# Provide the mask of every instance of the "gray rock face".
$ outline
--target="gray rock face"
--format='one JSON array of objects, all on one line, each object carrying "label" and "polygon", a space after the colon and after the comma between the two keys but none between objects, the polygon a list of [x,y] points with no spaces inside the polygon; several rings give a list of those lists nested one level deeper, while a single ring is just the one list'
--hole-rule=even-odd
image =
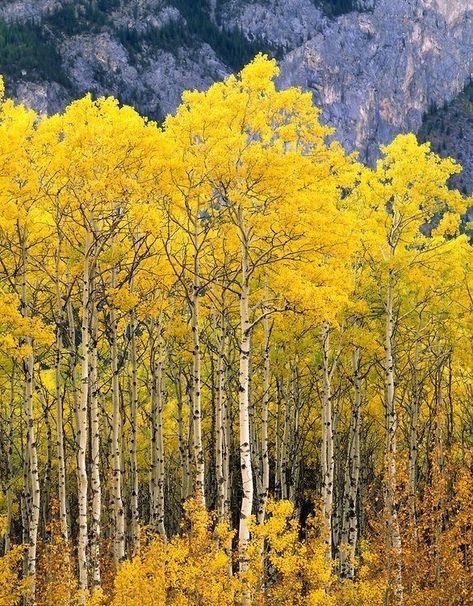
[{"label": "gray rock face", "polygon": [[473,0],[379,0],[372,13],[359,14],[351,13],[327,24],[324,30],[300,47],[288,54],[282,64],[281,86],[298,85],[313,92],[316,103],[322,107],[325,120],[337,128],[337,136],[349,150],[360,150],[362,159],[371,162],[377,156],[379,144],[388,143],[398,132],[419,131],[424,113],[433,105],[440,106],[454,98],[463,88],[473,73]]},{"label": "gray rock face", "polygon": [[141,78],[147,98],[144,99],[144,114],[156,115],[156,108],[161,108],[161,116],[173,112],[180,102],[182,92],[190,89],[205,90],[214,82],[224,79],[231,72],[217,57],[209,45],[205,44],[195,49],[191,55],[183,48],[174,54],[170,52],[161,51],[149,64],[141,74]]},{"label": "gray rock face", "polygon": [[16,89],[16,99],[20,102],[42,114],[53,114],[61,111],[70,100],[68,92],[62,86],[55,82],[49,82],[41,83],[26,81],[20,81]]},{"label": "gray rock face", "polygon": [[253,2],[242,2],[238,0],[229,0],[221,9],[224,16],[223,20],[228,26],[241,28],[248,38],[258,37],[267,40],[271,43],[289,50],[301,45],[323,29],[327,20],[311,0],[276,0]]},{"label": "gray rock face", "polygon": [[129,54],[120,42],[108,33],[101,33],[97,35],[83,35],[68,39],[62,44],[61,51],[68,75],[72,79],[80,94],[90,91],[97,95],[112,95],[127,103],[136,105],[143,114],[162,117],[174,111],[180,102],[181,93],[187,89],[205,89],[217,80],[223,79],[230,71],[218,60],[210,46],[204,44],[194,48],[192,54],[180,48],[173,53],[158,49],[149,49],[145,60],[135,65],[130,60]]},{"label": "gray rock face", "polygon": [[134,31],[140,33],[145,31],[151,27],[157,28],[162,27],[172,21],[178,21],[182,18],[178,10],[173,6],[169,6],[162,0],[136,0],[133,2],[126,2],[118,9],[113,14],[113,19],[115,24],[120,27],[129,28]]},{"label": "gray rock face", "polygon": [[39,20],[45,14],[54,11],[66,2],[59,0],[7,0],[1,3],[4,6],[0,6],[0,18],[7,22],[33,20]]},{"label": "gray rock face", "polygon": [[[135,32],[146,31],[150,28],[157,30],[163,28],[172,21],[184,21],[176,7],[165,6],[160,0],[137,1],[133,10],[129,3],[113,15],[115,30],[109,28],[97,33],[82,33],[71,36],[63,36],[57,47],[66,74],[74,90],[68,90],[56,82],[32,81],[22,78],[14,83],[13,97],[40,112],[54,113],[62,110],[68,102],[91,91],[96,97],[112,95],[124,102],[136,106],[141,113],[156,118],[161,118],[174,111],[179,104],[182,92],[187,89],[205,89],[213,83],[226,77],[230,72],[229,68],[220,61],[211,47],[204,43],[195,43],[192,48],[176,47],[172,52],[145,43],[138,54],[132,57],[116,34],[122,28]],[[18,16],[18,3],[14,3],[15,12]],[[38,11],[36,18],[42,17]],[[28,4],[28,11],[22,14],[30,14]]]}]

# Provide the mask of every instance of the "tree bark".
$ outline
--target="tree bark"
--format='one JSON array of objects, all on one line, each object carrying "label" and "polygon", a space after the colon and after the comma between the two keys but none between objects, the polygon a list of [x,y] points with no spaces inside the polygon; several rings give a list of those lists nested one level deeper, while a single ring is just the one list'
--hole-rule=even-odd
[{"label": "tree bark", "polygon": [[[151,375],[152,439],[152,458],[153,464],[152,477],[152,497],[153,525],[156,531],[164,538],[166,538],[165,521],[165,471],[164,448],[163,421],[164,400],[163,371],[163,355],[161,338],[158,336],[156,340],[152,334],[152,342],[150,355]],[[156,341],[159,343],[156,348]]]},{"label": "tree bark", "polygon": [[205,507],[205,463],[202,439],[201,379],[201,356],[200,333],[200,306],[199,302],[200,290],[200,268],[198,246],[198,220],[195,218],[193,283],[191,297],[191,326],[193,345],[192,383],[193,431],[193,441],[195,472],[195,495]]},{"label": "tree bark", "polygon": [[86,228],[84,258],[83,263],[82,306],[81,337],[82,344],[81,361],[81,397],[76,409],[77,433],[77,465],[78,487],[78,521],[79,525],[78,548],[79,589],[85,592],[88,588],[87,552],[88,548],[88,505],[87,501],[88,483],[86,462],[87,446],[90,368],[90,325],[90,258],[92,246],[92,236],[87,226]]},{"label": "tree bark", "polygon": [[322,405],[322,455],[321,459],[322,465],[322,492],[323,514],[325,526],[327,553],[327,557],[331,558],[333,554],[333,535],[332,526],[333,504],[334,474],[334,448],[333,425],[332,399],[331,386],[331,373],[329,356],[330,354],[330,328],[328,322],[323,322],[322,327],[323,378]]},{"label": "tree bark", "polygon": [[[111,360],[112,382],[112,450],[113,472],[113,501],[114,531],[114,558],[115,564],[121,563],[125,556],[125,517],[122,493],[122,465],[121,438],[120,396],[119,383],[118,348],[118,321],[115,309],[112,307],[110,313],[111,337]],[[112,288],[116,288],[116,270],[112,268],[111,284]]]},{"label": "tree bark", "polygon": [[137,326],[135,310],[132,310],[130,316],[130,363],[131,371],[130,394],[131,415],[130,416],[130,458],[131,492],[130,506],[131,510],[131,550],[133,551],[139,542],[140,538],[139,515],[139,484],[137,454],[137,425],[138,403],[138,373],[136,343],[136,334]]},{"label": "tree bark", "polygon": [[[36,604],[36,587],[35,583],[37,556],[37,543],[40,512],[40,486],[35,426],[33,405],[34,385],[34,365],[33,338],[30,334],[25,337],[25,344],[29,351],[23,364],[24,368],[24,397],[23,404],[26,429],[27,469],[28,492],[30,504],[29,511],[27,562],[27,573],[31,583],[27,600],[29,604]],[[27,290],[28,255],[24,240],[22,246],[22,281],[21,290],[22,316],[27,319],[31,316]]]},{"label": "tree bark", "polygon": [[217,380],[216,415],[216,459],[215,463],[216,467],[217,493],[217,509],[220,522],[227,521],[227,501],[226,497],[228,480],[225,459],[227,446],[226,441],[226,428],[225,405],[226,392],[224,383],[225,379],[225,358],[224,360],[226,339],[224,321],[223,316],[218,341]]},{"label": "tree bark", "polygon": [[90,416],[91,452],[90,461],[92,498],[91,511],[91,517],[90,556],[92,572],[92,582],[94,587],[98,587],[101,582],[100,559],[101,513],[102,494],[100,472],[100,432],[99,413],[98,356],[98,322],[95,287],[95,280],[91,277],[90,308],[90,349],[91,353],[90,360]]},{"label": "tree bark", "polygon": [[261,449],[260,453],[261,465],[261,489],[258,498],[258,504],[257,519],[259,524],[264,523],[266,511],[266,506],[269,494],[270,469],[269,468],[269,444],[268,431],[269,433],[268,423],[271,379],[270,374],[270,341],[271,331],[268,315],[264,319],[264,341],[263,364],[263,391],[261,421]]},{"label": "tree bark", "polygon": [[359,347],[355,347],[352,356],[353,382],[353,397],[346,466],[344,477],[344,485],[342,515],[341,544],[340,555],[340,574],[342,578],[351,579],[355,578],[355,556],[358,538],[358,501],[360,469],[361,391],[360,371],[361,357]]},{"label": "tree bark", "polygon": [[13,420],[14,416],[15,388],[15,364],[12,370],[10,389],[10,396],[8,401],[7,414],[7,438],[8,442],[7,451],[7,476],[6,499],[6,523],[4,543],[4,552],[5,556],[9,552],[11,545],[11,535],[13,516],[13,500],[14,496],[13,491],[14,472],[13,465],[14,435],[14,429]]},{"label": "tree bark", "polygon": [[[240,305],[240,348],[239,371],[239,426],[240,460],[242,487],[243,494],[240,513],[239,536],[239,550],[240,572],[247,572],[249,565],[247,550],[250,537],[249,524],[249,518],[252,512],[253,500],[253,474],[251,456],[249,406],[249,375],[251,348],[251,336],[249,298],[250,293],[249,285],[248,234],[242,220],[240,225],[241,241],[241,282]],[[248,606],[252,600],[248,590],[244,590],[242,598],[242,606]]]},{"label": "tree bark", "polygon": [[63,346],[62,337],[63,316],[64,316],[59,285],[59,249],[58,247],[56,265],[56,273],[57,287],[56,296],[57,300],[56,304],[57,310],[56,342],[55,363],[55,392],[56,414],[57,455],[58,461],[58,485],[59,513],[61,537],[64,542],[67,542],[69,537],[68,529],[67,516],[65,455],[64,444],[64,429],[61,366],[62,350]]},{"label": "tree bark", "polygon": [[396,492],[397,474],[397,418],[395,396],[394,336],[394,312],[393,305],[394,289],[391,276],[389,276],[386,301],[385,344],[385,393],[386,427],[385,478],[385,509],[387,529],[387,541],[394,560],[391,567],[391,591],[388,599],[390,604],[397,606],[404,606],[404,591],[402,573],[402,548],[397,506]]}]

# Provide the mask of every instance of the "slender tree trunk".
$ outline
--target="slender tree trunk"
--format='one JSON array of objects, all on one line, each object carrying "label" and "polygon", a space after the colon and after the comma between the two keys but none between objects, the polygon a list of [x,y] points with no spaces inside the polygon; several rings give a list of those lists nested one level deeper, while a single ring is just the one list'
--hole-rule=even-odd
[{"label": "slender tree trunk", "polygon": [[266,511],[266,506],[269,494],[269,483],[270,479],[269,458],[268,419],[269,413],[270,391],[270,339],[271,333],[268,315],[264,319],[264,355],[263,371],[264,375],[263,382],[263,393],[261,419],[261,451],[260,455],[261,461],[261,490],[258,496],[258,504],[257,519],[259,524],[264,523]]},{"label": "slender tree trunk", "polygon": [[92,582],[94,587],[98,587],[101,582],[100,559],[101,515],[102,494],[100,472],[100,427],[99,418],[98,351],[98,315],[96,302],[95,281],[91,279],[90,308],[91,313],[90,320],[91,325],[90,346],[91,355],[90,360],[90,413],[91,455],[90,459],[92,499],[91,514],[90,556],[92,571]]},{"label": "slender tree trunk", "polygon": [[291,411],[291,406],[292,404],[290,396],[290,380],[289,378],[286,393],[286,397],[283,397],[284,415],[284,420],[282,441],[281,448],[281,460],[282,462],[280,470],[281,474],[281,497],[284,501],[289,499],[289,484],[290,480],[289,473],[291,463],[290,462],[290,442],[292,438],[290,423]]},{"label": "slender tree trunk", "polygon": [[181,473],[181,502],[184,503],[189,497],[191,493],[190,487],[191,483],[191,472],[189,466],[188,447],[187,438],[185,433],[184,414],[184,402],[182,380],[181,369],[178,368],[173,379],[176,394],[177,410],[178,442],[179,440],[179,458]]},{"label": "slender tree trunk", "polygon": [[395,398],[394,334],[394,318],[393,301],[394,291],[390,276],[388,286],[386,302],[385,351],[385,393],[386,427],[385,478],[385,508],[387,528],[387,541],[394,560],[391,566],[391,592],[388,603],[394,606],[404,606],[404,591],[402,573],[402,548],[397,506],[396,492],[397,474],[397,418]]},{"label": "slender tree trunk", "polygon": [[342,578],[355,579],[355,556],[358,538],[358,501],[360,468],[361,392],[360,369],[361,356],[359,347],[355,347],[352,355],[353,381],[353,399],[346,466],[344,477],[344,489],[343,498],[340,561],[340,574]]},{"label": "slender tree trunk", "polygon": [[291,401],[292,405],[289,423],[289,431],[290,439],[288,439],[288,445],[287,450],[289,454],[288,459],[288,498],[294,505],[296,501],[296,495],[299,460],[298,446],[297,445],[299,433],[299,411],[300,407],[299,398],[299,379],[296,365],[293,363],[291,371]]},{"label": "slender tree trunk", "polygon": [[64,442],[64,415],[62,390],[63,386],[61,367],[63,345],[63,333],[65,326],[67,326],[64,307],[61,296],[61,241],[60,220],[58,216],[56,219],[57,231],[57,243],[55,259],[56,303],[56,341],[55,364],[55,390],[57,450],[58,468],[58,487],[59,515],[61,538],[64,543],[69,542],[69,533],[67,515],[66,468],[66,464]]},{"label": "slender tree trunk", "polygon": [[[20,498],[21,508],[22,530],[22,544],[27,545],[29,541],[29,526],[31,515],[30,516],[31,507],[30,503],[31,499],[31,492],[29,484],[29,459],[27,446],[25,440],[24,422],[21,422],[21,449],[22,457],[23,479],[23,487]],[[28,560],[26,556],[24,560],[23,575],[28,576]],[[24,410],[22,410],[22,421],[24,421]]]},{"label": "slender tree trunk", "polygon": [[205,462],[202,439],[202,421],[201,398],[201,354],[199,317],[200,276],[200,271],[198,247],[198,221],[195,219],[194,245],[195,255],[194,253],[193,284],[191,299],[191,325],[193,345],[192,390],[193,418],[193,439],[195,474],[195,492],[196,496],[205,507]]},{"label": "slender tree trunk", "polygon": [[[434,538],[435,542],[434,560],[435,580],[435,586],[436,594],[439,595],[441,591],[442,581],[442,548],[441,544],[444,527],[445,509],[445,499],[448,498],[448,483],[445,477],[444,464],[444,395],[443,374],[445,361],[441,351],[438,351],[434,374],[435,421],[433,475],[433,484],[436,495],[436,499],[434,511],[435,518]],[[436,602],[440,606],[440,600]]]},{"label": "slender tree trunk", "polygon": [[[253,500],[253,474],[251,456],[249,406],[249,377],[251,346],[250,312],[249,305],[249,271],[248,248],[248,233],[241,221],[241,282],[240,305],[240,349],[239,372],[239,424],[240,460],[242,487],[243,496],[241,505],[239,531],[239,548],[240,572],[246,573],[249,565],[247,550],[250,537],[249,518],[252,512]],[[248,606],[252,600],[249,591],[243,591],[242,606]]]},{"label": "slender tree trunk", "polygon": [[162,349],[162,343],[157,363],[156,376],[156,386],[157,406],[156,410],[157,414],[156,420],[157,438],[156,442],[158,463],[157,470],[158,474],[157,479],[157,529],[161,537],[166,538],[165,521],[165,470],[164,437],[164,430],[163,426],[164,418],[164,387],[163,383],[164,377],[164,363]]},{"label": "slender tree trunk", "polygon": [[331,382],[330,362],[329,358],[330,352],[330,328],[328,322],[324,322],[322,326],[323,377],[322,408],[322,493],[323,513],[325,525],[327,551],[327,555],[330,559],[333,554],[333,531],[332,526],[333,504],[334,476],[334,448],[333,425]]},{"label": "slender tree trunk", "polygon": [[[114,561],[117,564],[123,560],[125,556],[125,517],[122,493],[122,463],[121,440],[120,392],[119,381],[118,350],[118,321],[115,309],[112,307],[110,313],[111,335],[112,399],[112,450],[113,472],[113,501],[114,531]],[[112,288],[116,288],[116,271],[114,267],[112,271],[111,284]]]},{"label": "slender tree trunk", "polygon": [[[28,604],[36,604],[35,584],[37,553],[37,542],[40,511],[40,486],[35,426],[33,405],[34,385],[34,364],[33,337],[29,335],[25,339],[25,344],[29,350],[24,363],[24,375],[25,379],[24,394],[24,414],[26,429],[26,442],[28,466],[28,493],[30,497],[29,528],[27,559],[27,573],[31,583],[28,598]],[[29,318],[31,314],[27,294],[28,255],[24,241],[22,247],[22,281],[21,292],[22,312],[23,318]]]},{"label": "slender tree trunk", "polygon": [[51,423],[50,407],[47,399],[40,389],[36,388],[36,391],[41,402],[43,413],[43,420],[46,436],[46,463],[44,471],[44,478],[42,482],[41,493],[41,499],[42,503],[41,512],[41,518],[39,530],[40,535],[45,532],[49,525],[50,520],[51,498],[51,486],[53,451],[53,435]]},{"label": "slender tree trunk", "polygon": [[419,343],[417,339],[415,349],[412,372],[411,409],[409,433],[409,500],[412,528],[417,540],[417,515],[416,511],[417,491],[418,439],[418,424],[421,402],[421,391],[418,374],[419,350]]},{"label": "slender tree trunk", "polygon": [[223,457],[224,477],[226,481],[225,488],[225,508],[228,518],[231,512],[232,494],[231,458],[231,456],[233,445],[233,431],[232,427],[233,423],[232,410],[232,387],[229,372],[229,365],[227,361],[225,365],[225,386],[226,396],[224,399],[224,439],[225,447]]},{"label": "slender tree trunk", "polygon": [[[68,541],[69,537],[67,517],[65,453],[64,446],[64,429],[62,387],[61,368],[61,354],[63,346],[61,332],[63,324],[63,311],[58,281],[57,290],[57,316],[56,339],[55,368],[55,388],[57,449],[58,467],[58,486],[59,508],[59,516],[61,533],[61,537],[64,542]],[[59,280],[59,250],[56,268],[56,279]]]},{"label": "slender tree trunk", "polygon": [[217,508],[219,519],[222,523],[227,518],[226,503],[226,496],[228,479],[226,476],[226,469],[224,465],[224,460],[226,447],[225,434],[225,427],[226,423],[225,414],[225,398],[226,394],[224,382],[225,378],[225,363],[224,359],[225,345],[225,327],[221,326],[218,342],[217,378],[216,417],[216,460],[215,464],[216,468],[217,492]]},{"label": "slender tree trunk", "polygon": [[130,418],[131,433],[130,440],[131,503],[130,501],[131,513],[131,550],[133,551],[139,542],[140,538],[139,517],[139,484],[137,454],[137,425],[138,403],[138,374],[136,344],[136,334],[137,326],[135,309],[131,311],[130,327],[131,334],[130,341],[130,363],[131,371],[130,394],[131,413]]},{"label": "slender tree trunk", "polygon": [[156,342],[152,335],[152,342],[150,355],[151,375],[152,441],[152,460],[153,464],[152,475],[152,497],[153,525],[158,533],[166,539],[165,522],[165,470],[164,451],[163,418],[164,401],[162,345],[160,338],[158,337],[158,347],[156,351]]},{"label": "slender tree trunk", "polygon": [[188,445],[187,452],[187,459],[188,461],[187,468],[189,472],[188,476],[187,491],[188,498],[195,495],[195,479],[192,473],[195,461],[194,454],[194,428],[192,387],[190,384],[188,387],[189,406],[188,425],[187,430],[188,434],[187,445]]},{"label": "slender tree trunk", "polygon": [[275,487],[274,491],[276,500],[282,498],[282,458],[281,447],[282,441],[280,433],[281,433],[281,424],[282,406],[283,398],[281,384],[283,380],[276,379],[277,395],[276,426],[275,445]]},{"label": "slender tree trunk", "polygon": [[11,536],[13,513],[13,483],[14,479],[13,460],[14,438],[14,427],[13,423],[14,413],[15,391],[15,366],[13,366],[11,378],[10,391],[10,396],[8,401],[7,414],[7,477],[6,500],[6,523],[4,543],[4,555],[9,552],[11,544]]},{"label": "slender tree trunk", "polygon": [[81,340],[82,344],[81,363],[81,398],[77,405],[76,415],[77,419],[77,465],[78,487],[78,520],[79,526],[78,549],[79,589],[84,593],[88,588],[88,571],[87,562],[88,540],[88,508],[87,504],[88,482],[86,462],[87,448],[88,420],[90,368],[90,344],[89,340],[90,326],[90,259],[92,244],[92,235],[87,227],[85,245],[83,268]]}]

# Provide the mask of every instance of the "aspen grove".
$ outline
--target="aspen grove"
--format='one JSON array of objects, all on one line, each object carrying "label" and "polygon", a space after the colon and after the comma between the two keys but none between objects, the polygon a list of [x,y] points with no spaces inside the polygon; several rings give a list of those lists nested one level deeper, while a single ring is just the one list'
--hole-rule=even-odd
[{"label": "aspen grove", "polygon": [[462,169],[453,160],[439,157],[409,133],[382,147],[375,168],[364,166],[338,144],[333,129],[323,124],[308,92],[276,89],[277,64],[261,55],[236,75],[201,92],[186,92],[176,113],[159,126],[112,99],[86,97],[71,104],[61,115],[43,117],[0,97],[0,606],[106,605],[115,606],[473,606],[473,256],[464,215],[473,202],[449,186],[450,177]]}]

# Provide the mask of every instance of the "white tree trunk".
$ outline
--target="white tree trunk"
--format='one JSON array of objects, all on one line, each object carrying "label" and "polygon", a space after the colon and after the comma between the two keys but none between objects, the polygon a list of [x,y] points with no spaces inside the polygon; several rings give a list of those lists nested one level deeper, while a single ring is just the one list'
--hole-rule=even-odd
[{"label": "white tree trunk", "polygon": [[[118,321],[115,310],[112,306],[110,313],[111,339],[112,401],[112,451],[113,469],[112,484],[114,527],[114,561],[117,564],[123,560],[125,556],[125,517],[122,493],[122,467],[121,434],[120,400],[119,381],[118,354]],[[116,288],[116,270],[112,268],[112,275],[111,284],[112,288]]]},{"label": "white tree trunk", "polygon": [[58,468],[58,486],[59,508],[59,515],[62,541],[68,542],[68,530],[66,501],[66,479],[65,462],[64,439],[63,404],[61,389],[61,356],[62,342],[59,330],[57,330],[56,347],[55,380],[56,423],[57,427],[57,446]]},{"label": "white tree trunk", "polygon": [[232,422],[232,409],[231,405],[232,401],[232,395],[231,382],[229,376],[228,363],[225,368],[225,376],[226,396],[224,399],[224,439],[225,447],[223,457],[224,477],[226,481],[225,486],[225,508],[228,517],[230,515],[232,498],[232,481],[230,465],[231,467],[231,454],[233,441]]},{"label": "white tree trunk", "polygon": [[216,427],[216,449],[215,457],[217,489],[217,509],[220,522],[227,520],[226,501],[227,484],[226,469],[224,463],[226,444],[225,436],[226,432],[225,403],[226,394],[224,380],[225,382],[225,363],[224,359],[225,341],[224,327],[221,328],[218,345],[217,378],[216,417],[215,421]]},{"label": "white tree trunk", "polygon": [[90,319],[90,272],[91,234],[87,229],[85,239],[85,245],[83,267],[81,340],[82,344],[81,361],[81,398],[77,405],[76,415],[77,429],[77,466],[78,488],[78,522],[79,526],[78,549],[79,589],[85,592],[88,588],[88,572],[87,561],[88,539],[88,504],[87,500],[88,484],[87,470],[86,466],[88,423],[90,367],[90,348],[89,335],[90,329],[89,325]]},{"label": "white tree trunk", "polygon": [[94,287],[94,282],[91,278],[90,307],[91,314],[90,319],[90,385],[89,389],[90,407],[90,438],[91,452],[90,461],[92,498],[91,509],[91,522],[90,553],[93,586],[98,587],[101,582],[100,559],[101,515],[101,508],[102,496],[100,472],[100,431],[98,397],[99,399],[98,356],[97,341],[98,321]]},{"label": "white tree trunk", "polygon": [[205,462],[202,439],[202,420],[201,397],[201,349],[200,340],[199,311],[200,282],[199,273],[200,269],[197,249],[198,245],[198,225],[196,220],[194,236],[195,240],[194,244],[195,248],[193,285],[191,297],[191,325],[193,345],[192,388],[193,441],[195,472],[195,495],[205,507]]},{"label": "white tree trunk", "polygon": [[189,462],[188,449],[189,451],[188,441],[185,433],[184,412],[184,403],[182,379],[182,374],[180,368],[178,368],[173,381],[175,387],[177,407],[177,418],[179,449],[179,458],[181,473],[181,502],[183,503],[191,496],[191,472],[189,466]]},{"label": "white tree trunk", "polygon": [[361,358],[359,347],[354,347],[352,360],[353,376],[353,399],[346,467],[344,481],[344,500],[342,510],[340,564],[340,574],[342,578],[354,579],[355,569],[354,561],[358,538],[358,497],[360,470],[360,440],[361,420],[360,416],[361,402],[361,392],[360,369]]},{"label": "white tree trunk", "polygon": [[14,435],[14,413],[15,391],[15,368],[13,366],[11,378],[10,397],[8,402],[7,413],[7,421],[8,425],[7,432],[7,477],[6,500],[6,524],[4,542],[4,555],[9,552],[11,545],[11,532],[13,516],[13,502],[14,498],[13,489],[14,474],[13,465]]},{"label": "white tree trunk", "polygon": [[136,343],[136,332],[137,326],[136,317],[136,313],[133,309],[131,313],[130,328],[131,333],[130,344],[130,365],[131,369],[130,398],[131,411],[130,420],[131,431],[130,440],[130,461],[131,483],[131,497],[130,501],[131,515],[131,545],[132,551],[137,545],[140,539],[139,514],[139,484],[137,454],[137,425],[138,403],[138,373]]},{"label": "white tree trunk", "polygon": [[333,425],[332,399],[331,386],[331,373],[329,356],[330,354],[330,328],[328,322],[323,322],[322,329],[323,375],[322,408],[322,494],[323,512],[325,527],[327,551],[327,556],[331,559],[333,552],[333,538],[332,526],[333,504],[334,474],[334,448]]},{"label": "white tree trunk", "polygon": [[[29,334],[25,339],[25,343],[29,350],[27,357],[24,361],[24,375],[25,379],[24,394],[24,415],[26,427],[26,443],[28,467],[28,492],[30,499],[28,546],[27,554],[27,573],[31,583],[28,598],[28,604],[36,603],[35,586],[37,551],[37,543],[40,509],[40,488],[37,447],[33,405],[34,383],[34,364],[33,339]],[[26,247],[22,242],[22,315],[26,318],[31,316],[27,295],[27,273],[28,257]]]},{"label": "white tree trunk", "polygon": [[258,498],[258,504],[257,519],[259,524],[264,523],[266,511],[266,506],[269,494],[269,484],[270,478],[269,457],[268,421],[270,396],[270,337],[271,333],[268,315],[264,319],[264,359],[263,370],[264,374],[263,383],[264,392],[263,393],[261,419],[261,489]]},{"label": "white tree trunk", "polygon": [[[239,531],[239,550],[240,572],[245,573],[248,569],[249,564],[247,550],[250,537],[249,520],[252,512],[253,500],[253,476],[251,456],[249,409],[249,387],[250,379],[249,375],[251,348],[251,335],[249,301],[248,233],[241,224],[241,282],[240,305],[240,350],[239,373],[239,430],[240,460],[242,487],[243,496],[241,505]],[[249,591],[243,591],[242,606],[248,606],[252,600]]]},{"label": "white tree trunk", "polygon": [[156,529],[163,538],[166,538],[165,523],[165,470],[164,447],[163,412],[164,414],[164,388],[163,384],[164,366],[162,347],[161,341],[153,370],[154,376],[154,388],[153,392],[155,400],[153,404],[153,421],[155,436],[154,442],[155,448],[156,474],[156,481],[155,504],[154,508],[156,517],[155,521]]},{"label": "white tree trunk", "polygon": [[385,341],[385,392],[386,426],[385,480],[385,504],[387,528],[387,537],[388,545],[391,550],[394,561],[391,567],[391,583],[392,599],[389,603],[395,606],[404,606],[404,591],[402,573],[402,548],[396,498],[397,468],[397,419],[395,397],[395,373],[393,348],[394,344],[394,330],[393,289],[390,276],[387,293],[386,306]]},{"label": "white tree trunk", "polygon": [[411,517],[411,521],[416,541],[417,539],[417,526],[416,522],[417,514],[417,476],[418,454],[418,426],[421,403],[421,385],[419,379],[419,356],[420,340],[419,336],[420,326],[419,326],[416,337],[416,342],[412,364],[412,383],[410,413],[409,442],[409,497]]}]

